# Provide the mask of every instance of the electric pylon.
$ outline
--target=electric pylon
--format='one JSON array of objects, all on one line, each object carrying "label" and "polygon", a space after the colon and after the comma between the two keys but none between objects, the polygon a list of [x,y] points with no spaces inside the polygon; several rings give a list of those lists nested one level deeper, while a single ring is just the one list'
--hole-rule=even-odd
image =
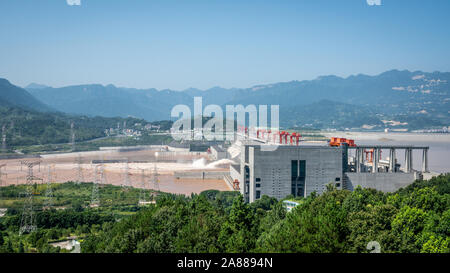
[{"label": "electric pylon", "polygon": [[152,200],[154,200],[154,199],[160,190],[159,185],[159,176],[157,171],[157,167],[155,163],[154,165],[153,178],[153,189],[154,191],[152,193]]},{"label": "electric pylon", "polygon": [[23,233],[35,231],[36,229],[35,221],[33,213],[33,202],[34,188],[35,184],[34,181],[43,179],[38,178],[33,175],[33,167],[37,165],[41,166],[40,165],[40,161],[21,161],[21,166],[23,165],[27,166],[28,169],[26,178],[25,197],[22,215],[20,227],[19,231],[19,235],[22,235]]},{"label": "electric pylon", "polygon": [[96,165],[94,169],[94,178],[92,192],[91,197],[91,201],[90,206],[93,207],[98,207],[100,206],[99,189],[99,178],[98,169],[98,165]]},{"label": "electric pylon", "polygon": [[131,187],[129,175],[129,161],[127,157],[125,164],[124,173],[124,181],[122,185],[123,188],[127,190]]},{"label": "electric pylon", "polygon": [[138,204],[140,205],[144,205],[149,203],[148,199],[148,193],[146,189],[145,188],[146,181],[147,177],[145,174],[145,170],[143,169],[141,169],[141,187],[140,191]]},{"label": "electric pylon", "polygon": [[6,139],[6,127],[4,124],[2,127],[2,152],[5,153],[7,152]]},{"label": "electric pylon", "polygon": [[[0,167],[0,197],[2,197],[2,192],[3,186],[6,186],[6,183],[3,183],[3,175],[2,168],[6,167],[6,164],[1,164]],[[6,172],[5,175],[6,176],[7,176]]]},{"label": "electric pylon", "polygon": [[53,205],[53,197],[52,182],[56,181],[55,180],[54,173],[54,166],[49,165],[48,168],[48,174],[47,178],[46,191],[45,195],[46,199],[44,203],[44,208],[46,208],[50,209]]},{"label": "electric pylon", "polygon": [[75,151],[75,137],[74,126],[74,122],[71,122],[71,147],[72,151]]},{"label": "electric pylon", "polygon": [[107,183],[106,175],[104,166],[103,162],[104,164],[103,157],[102,159],[102,164],[100,166],[100,184],[101,186],[105,186]]},{"label": "electric pylon", "polygon": [[77,179],[76,184],[81,184],[79,183],[84,182],[84,179],[82,167],[82,160],[81,155],[78,155],[77,159],[75,163],[77,164]]}]

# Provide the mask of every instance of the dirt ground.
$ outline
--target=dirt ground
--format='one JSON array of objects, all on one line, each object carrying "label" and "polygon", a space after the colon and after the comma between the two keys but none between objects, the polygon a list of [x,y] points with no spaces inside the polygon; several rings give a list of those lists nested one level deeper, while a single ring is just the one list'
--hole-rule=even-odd
[{"label": "dirt ground", "polygon": [[[128,160],[128,185],[139,188],[156,189],[153,177],[154,170],[156,166],[159,181],[158,185],[160,191],[188,195],[211,189],[225,191],[232,190],[225,181],[216,179],[178,179],[174,178],[174,172],[213,171],[227,171],[229,166],[225,164],[212,163],[205,155],[187,155],[183,153],[167,152],[163,153],[152,150],[128,151],[124,152],[113,150],[115,151],[100,151],[42,155],[40,159],[18,159],[0,160],[0,165],[7,164],[2,169],[1,185],[24,184],[27,173],[27,167],[21,165],[21,161],[41,161],[41,163],[33,168],[33,175],[43,179],[36,183],[46,183],[48,179],[48,166],[52,167],[53,182],[79,181],[79,167],[81,167],[82,182],[92,182],[95,178],[95,166],[97,166],[97,179],[102,182],[100,174],[101,164],[92,164],[92,160],[104,160],[107,162],[102,164],[104,172],[103,184],[122,185],[126,184],[126,160]],[[142,184],[142,169],[145,174],[145,180]],[[111,163],[110,160],[119,162]]]}]

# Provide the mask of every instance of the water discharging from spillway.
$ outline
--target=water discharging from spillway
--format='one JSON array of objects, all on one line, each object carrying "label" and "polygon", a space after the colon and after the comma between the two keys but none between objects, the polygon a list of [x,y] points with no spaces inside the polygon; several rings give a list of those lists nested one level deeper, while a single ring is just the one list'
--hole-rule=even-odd
[{"label": "water discharging from spillway", "polygon": [[206,163],[206,159],[204,158],[199,158],[201,159],[194,160],[192,164],[192,167],[198,169],[208,169],[217,168],[222,165],[226,165],[235,163],[234,161],[227,159],[223,159],[209,163],[209,164]]}]

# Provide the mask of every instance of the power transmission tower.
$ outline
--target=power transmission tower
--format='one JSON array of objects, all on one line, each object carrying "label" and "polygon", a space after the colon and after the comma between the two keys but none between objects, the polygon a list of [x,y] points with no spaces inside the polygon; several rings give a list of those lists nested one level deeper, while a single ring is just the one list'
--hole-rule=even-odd
[{"label": "power transmission tower", "polygon": [[40,165],[40,161],[21,161],[21,166],[25,165],[28,169],[26,178],[25,197],[20,227],[19,234],[20,235],[24,234],[22,233],[31,232],[36,229],[35,221],[33,213],[33,202],[34,188],[35,184],[34,181],[43,179],[38,178],[33,175],[33,167],[37,165],[41,166]]},{"label": "power transmission tower", "polygon": [[[100,186],[101,184],[103,186],[107,184],[106,173],[105,174],[104,164],[102,163],[100,166]],[[103,162],[103,160],[101,161]]]},{"label": "power transmission tower", "polygon": [[[1,164],[0,167],[0,197],[2,197],[2,190],[3,188],[1,187],[6,186],[6,182],[4,186],[3,183],[4,185],[2,177],[3,177],[3,175],[2,168],[6,167],[6,164]],[[7,176],[6,172],[5,175],[6,176]]]},{"label": "power transmission tower", "polygon": [[93,207],[98,207],[100,206],[99,189],[99,180],[98,165],[96,165],[94,169],[94,179],[91,197],[91,201],[90,206]]},{"label": "power transmission tower", "polygon": [[77,179],[76,184],[81,184],[79,183],[84,182],[84,179],[82,167],[82,159],[80,155],[77,158],[75,163],[77,164]]},{"label": "power transmission tower", "polygon": [[148,199],[148,193],[146,189],[145,188],[145,182],[147,178],[147,177],[145,174],[145,170],[143,169],[141,169],[141,187],[139,196],[139,200],[138,204],[141,205],[145,205],[149,203]]},{"label": "power transmission tower", "polygon": [[7,152],[6,139],[6,127],[4,124],[2,127],[2,152],[5,153]]},{"label": "power transmission tower", "polygon": [[127,157],[125,164],[124,173],[124,181],[122,187],[127,190],[131,187],[130,180],[129,165],[129,161]]},{"label": "power transmission tower", "polygon": [[74,126],[74,122],[71,122],[71,147],[72,151],[75,151],[75,137]]},{"label": "power transmission tower", "polygon": [[153,189],[154,191],[152,193],[152,200],[154,199],[160,190],[159,185],[159,176],[157,171],[157,167],[155,163],[154,165],[153,178]]},{"label": "power transmission tower", "polygon": [[53,205],[53,197],[52,182],[56,181],[55,180],[54,173],[54,166],[50,166],[49,164],[48,169],[48,174],[47,178],[46,191],[45,195],[46,199],[44,204],[44,208],[51,208]]}]

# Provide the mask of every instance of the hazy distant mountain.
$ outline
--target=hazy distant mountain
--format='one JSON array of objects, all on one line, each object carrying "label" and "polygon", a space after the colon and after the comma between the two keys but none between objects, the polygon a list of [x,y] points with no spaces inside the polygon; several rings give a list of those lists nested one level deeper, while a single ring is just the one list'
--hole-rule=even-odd
[{"label": "hazy distant mountain", "polygon": [[236,102],[260,104],[278,104],[281,106],[292,106],[309,104],[324,99],[360,105],[369,104],[402,103],[413,101],[432,100],[448,98],[450,94],[450,73],[443,73],[437,72],[433,73],[415,72],[392,70],[376,76],[359,75],[342,78],[335,76],[323,76],[311,81],[295,81],[258,86],[246,89],[231,101],[232,105]]},{"label": "hazy distant mountain", "polygon": [[[105,130],[126,124],[128,129],[142,130],[143,126],[148,125],[144,119],[113,117],[88,117],[84,115],[74,115],[58,112],[39,101],[22,88],[13,85],[8,81],[4,79],[0,79],[0,129],[5,126],[7,149],[10,152],[19,147],[31,145],[54,144],[68,143],[71,139],[72,134],[71,123],[74,122],[74,130],[77,142],[89,140],[106,136]],[[157,122],[164,127],[170,126],[168,122]]]},{"label": "hazy distant mountain", "polygon": [[0,78],[0,105],[5,106],[20,107],[25,109],[43,111],[51,111],[52,109],[31,95],[25,90],[21,88],[11,84],[8,80]]},{"label": "hazy distant mountain", "polygon": [[280,121],[282,125],[286,126],[318,128],[359,128],[365,125],[375,125],[382,126],[383,122],[377,117],[375,111],[366,107],[327,100],[321,100],[321,101],[300,107],[296,106],[287,108],[281,112]]},{"label": "hazy distant mountain", "polygon": [[126,117],[130,116],[142,118],[152,121],[153,120],[169,119],[170,115],[170,109],[177,104],[189,102],[192,98],[186,93],[167,90],[163,91],[158,91],[154,89],[143,90],[123,88],[118,88],[113,85],[80,85],[60,88],[28,89],[29,92],[41,101],[46,103],[58,110],[63,112],[75,114],[83,114],[95,116],[113,117],[117,116]]},{"label": "hazy distant mountain", "polygon": [[31,83],[24,88],[26,89],[41,89],[48,88],[51,86],[48,86],[40,84],[35,83]]},{"label": "hazy distant mountain", "polygon": [[349,122],[359,120],[380,125],[381,120],[394,118],[398,116],[421,120],[420,124],[436,126],[450,125],[450,73],[435,72],[431,73],[391,70],[375,76],[370,76],[361,74],[343,78],[335,76],[322,76],[312,80],[286,82],[255,86],[241,89],[237,88],[227,89],[216,87],[206,90],[192,88],[182,91],[148,89],[144,90],[121,88],[110,85],[83,85],[60,88],[26,89],[35,97],[58,110],[70,113],[110,116],[134,116],[152,120],[169,119],[172,107],[177,104],[185,104],[192,107],[194,96],[203,96],[203,106],[210,104],[226,105],[251,104],[280,105],[280,114],[283,118],[282,123],[288,126],[303,124],[310,124],[312,120],[322,120],[321,126],[333,127],[337,123],[329,116],[341,120],[340,124],[347,123],[356,125],[361,122]]}]

